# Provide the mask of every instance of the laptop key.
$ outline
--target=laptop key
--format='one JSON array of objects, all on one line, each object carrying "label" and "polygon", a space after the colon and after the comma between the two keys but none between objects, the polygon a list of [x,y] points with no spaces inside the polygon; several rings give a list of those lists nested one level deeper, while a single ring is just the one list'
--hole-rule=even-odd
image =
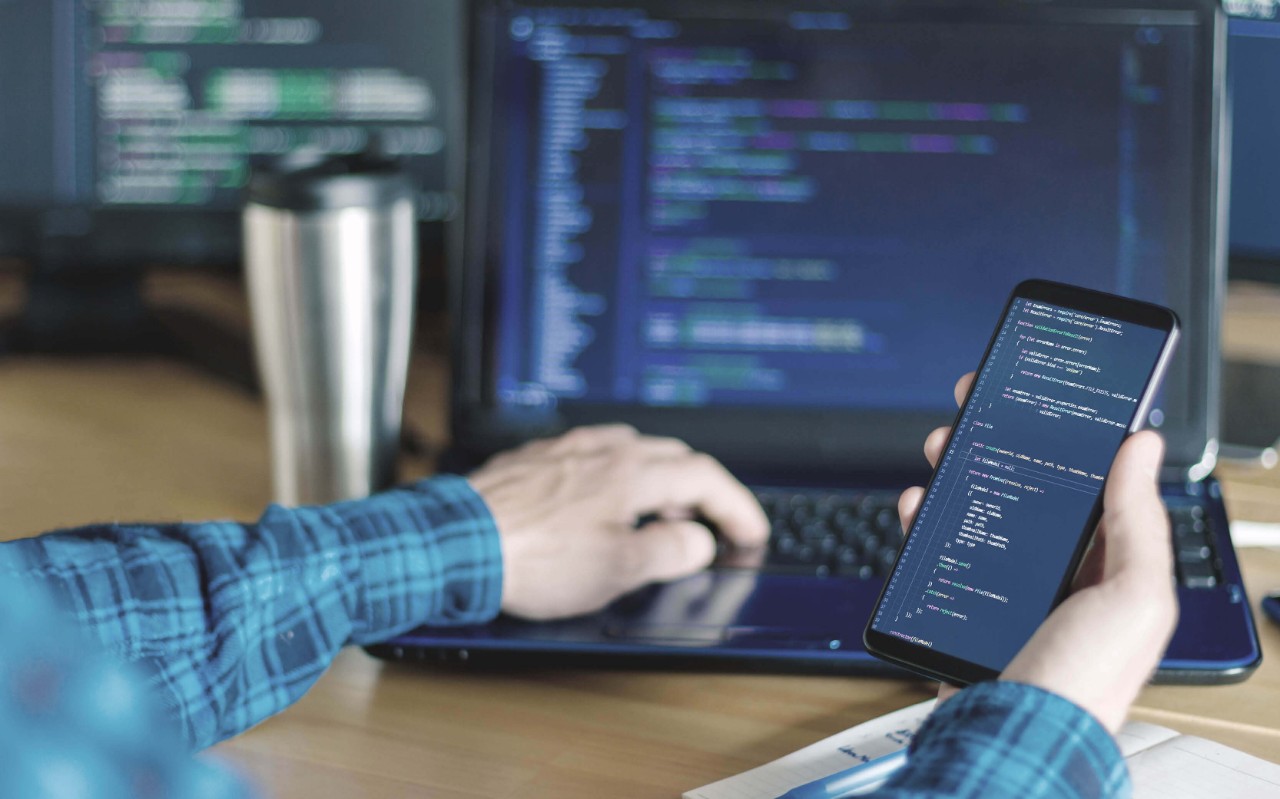
[{"label": "laptop key", "polygon": [[795,574],[819,576],[830,576],[831,568],[826,561],[818,557],[812,547],[801,544],[788,553],[771,553],[767,560],[762,567],[763,571],[772,573]]},{"label": "laptop key", "polygon": [[854,564],[837,564],[833,574],[843,577],[850,577],[862,580],[874,579],[876,575],[874,568],[871,564],[865,563],[856,563]]},{"label": "laptop key", "polygon": [[804,540],[812,543],[821,541],[829,536],[834,537],[834,534],[830,526],[821,520],[815,520],[804,525],[801,531],[801,536]]},{"label": "laptop key", "polygon": [[861,522],[858,515],[856,507],[840,506],[834,513],[831,518],[831,522],[837,529],[844,530],[852,529]]},{"label": "laptop key", "polygon": [[1221,564],[1216,555],[1214,534],[1203,508],[1198,505],[1184,506],[1176,505],[1168,509],[1172,528],[1176,570],[1179,583],[1184,587],[1194,589],[1214,588],[1222,582]]},{"label": "laptop key", "polygon": [[885,501],[883,497],[872,494],[865,497],[858,503],[858,510],[860,515],[865,518],[872,518],[879,509],[885,505]]},{"label": "laptop key", "polygon": [[856,519],[846,525],[837,528],[842,539],[846,543],[852,545],[860,545],[863,541],[874,533],[870,522],[860,519]]},{"label": "laptop key", "polygon": [[814,503],[814,511],[819,518],[828,519],[832,518],[844,505],[842,498],[837,495],[828,494],[817,499]]},{"label": "laptop key", "polygon": [[1179,562],[1178,570],[1181,583],[1188,588],[1212,588],[1218,584],[1218,579],[1214,571],[1213,564],[1204,561],[1188,563]]},{"label": "laptop key", "polygon": [[775,535],[770,542],[772,551],[778,553],[785,555],[790,555],[800,543],[797,537],[788,532],[784,531]]},{"label": "laptop key", "polygon": [[1177,558],[1179,563],[1207,563],[1211,562],[1212,550],[1207,545],[1199,545],[1201,546],[1183,547],[1179,548],[1177,552]]},{"label": "laptop key", "polygon": [[876,574],[881,577],[887,577],[891,571],[897,559],[897,554],[896,550],[882,549],[878,555],[878,559],[876,565]]}]

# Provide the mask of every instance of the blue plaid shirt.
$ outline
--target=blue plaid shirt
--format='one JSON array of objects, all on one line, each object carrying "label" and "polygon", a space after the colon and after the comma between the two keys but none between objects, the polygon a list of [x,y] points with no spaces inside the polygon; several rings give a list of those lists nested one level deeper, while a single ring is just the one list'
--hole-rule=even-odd
[{"label": "blue plaid shirt", "polygon": [[[243,795],[241,783],[190,758],[188,753],[236,734],[289,706],[311,686],[343,645],[379,642],[415,626],[483,623],[498,614],[503,567],[498,534],[484,502],[461,477],[441,477],[365,499],[318,508],[270,508],[254,526],[220,522],[185,525],[102,525],[0,544],[0,760],[0,796],[187,797],[198,799]],[[909,766],[876,795],[886,797],[1084,797],[1122,795],[1128,790],[1127,774],[1113,740],[1088,714],[1067,701],[1029,686],[999,683],[971,687],[941,706],[916,737]],[[52,623],[42,597],[47,594],[114,658],[87,657],[75,634]],[[155,734],[155,712],[181,732],[181,738]]]}]

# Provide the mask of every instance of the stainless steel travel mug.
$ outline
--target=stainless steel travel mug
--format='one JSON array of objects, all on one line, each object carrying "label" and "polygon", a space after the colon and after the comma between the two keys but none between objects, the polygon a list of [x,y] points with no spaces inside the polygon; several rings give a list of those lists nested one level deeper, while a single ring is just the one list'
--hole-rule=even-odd
[{"label": "stainless steel travel mug", "polygon": [[252,174],[243,215],[245,267],[259,373],[268,405],[275,501],[288,505],[318,504],[368,495],[393,483],[412,330],[417,257],[415,198],[412,183],[394,164],[369,156],[319,157],[293,156]]}]

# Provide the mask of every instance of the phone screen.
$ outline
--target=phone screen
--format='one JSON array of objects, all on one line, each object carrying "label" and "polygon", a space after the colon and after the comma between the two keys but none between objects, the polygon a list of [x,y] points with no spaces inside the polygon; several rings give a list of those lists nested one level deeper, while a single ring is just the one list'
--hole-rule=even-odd
[{"label": "phone screen", "polygon": [[1134,422],[1171,332],[1015,295],[999,328],[871,622],[871,630],[999,673],[1006,666],[1050,612],[1082,546],[1113,458]]}]

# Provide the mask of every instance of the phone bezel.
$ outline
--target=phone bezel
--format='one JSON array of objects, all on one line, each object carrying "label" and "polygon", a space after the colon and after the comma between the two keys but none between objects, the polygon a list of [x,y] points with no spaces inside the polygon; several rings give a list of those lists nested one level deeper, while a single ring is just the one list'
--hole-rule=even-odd
[{"label": "phone bezel", "polygon": [[[978,374],[984,367],[1015,300],[1024,299],[1043,302],[1162,331],[1166,336],[1159,354],[1147,376],[1133,419],[1126,433],[1126,438],[1141,427],[1175,348],[1181,324],[1175,312],[1161,306],[1116,295],[1044,280],[1028,280],[1020,283],[1013,289],[996,324],[978,367]],[[998,678],[1000,671],[874,630],[872,625],[910,537],[916,531],[914,522],[876,601],[863,633],[863,644],[870,654],[930,678],[961,685]],[[1057,607],[1068,595],[1071,583],[1101,517],[1103,492],[1099,492],[1053,600],[1052,607]],[[972,384],[961,404],[961,412],[970,403],[974,388]],[[938,473],[935,469],[926,488],[926,497],[932,490]],[[955,432],[954,425],[943,448],[944,453],[950,448]]]}]

